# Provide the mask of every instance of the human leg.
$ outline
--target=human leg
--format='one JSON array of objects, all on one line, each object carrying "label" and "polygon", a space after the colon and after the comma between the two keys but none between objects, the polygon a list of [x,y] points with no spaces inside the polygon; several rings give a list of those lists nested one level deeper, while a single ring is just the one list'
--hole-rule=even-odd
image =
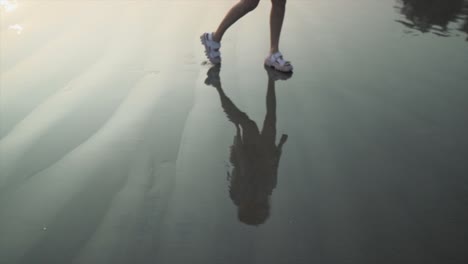
[{"label": "human leg", "polygon": [[238,20],[249,12],[253,10],[258,6],[259,0],[241,0],[231,8],[226,15],[219,25],[217,29],[213,34],[213,41],[220,42],[223,36],[227,29],[231,26]]}]

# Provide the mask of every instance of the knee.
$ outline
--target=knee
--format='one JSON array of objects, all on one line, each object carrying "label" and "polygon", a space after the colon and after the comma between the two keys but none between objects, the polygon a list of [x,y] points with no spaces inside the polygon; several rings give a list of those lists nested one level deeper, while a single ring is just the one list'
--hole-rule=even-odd
[{"label": "knee", "polygon": [[284,8],[286,4],[286,0],[271,0],[273,5],[276,7],[282,7]]},{"label": "knee", "polygon": [[251,11],[255,9],[258,5],[260,0],[244,0],[244,4],[246,9],[249,11]]}]

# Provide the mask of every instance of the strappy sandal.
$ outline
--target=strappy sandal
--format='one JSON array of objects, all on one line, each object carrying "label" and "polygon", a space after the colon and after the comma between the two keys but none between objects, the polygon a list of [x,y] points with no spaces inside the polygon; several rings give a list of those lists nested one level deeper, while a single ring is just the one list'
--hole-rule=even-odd
[{"label": "strappy sandal", "polygon": [[222,45],[218,42],[214,41],[212,38],[213,33],[205,33],[200,36],[201,42],[204,46],[205,48],[205,52],[206,56],[211,63],[216,64],[220,64],[221,62],[221,55],[219,50],[221,46]]},{"label": "strappy sandal", "polygon": [[283,72],[291,72],[293,71],[293,67],[289,61],[284,60],[282,55],[280,52],[276,52],[276,53],[269,55],[265,60],[265,64],[266,66],[274,68],[276,70]]}]

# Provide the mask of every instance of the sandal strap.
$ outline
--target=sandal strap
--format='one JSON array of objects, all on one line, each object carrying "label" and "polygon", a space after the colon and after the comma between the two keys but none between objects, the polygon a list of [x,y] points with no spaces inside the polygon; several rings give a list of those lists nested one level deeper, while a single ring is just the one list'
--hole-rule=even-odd
[{"label": "sandal strap", "polygon": [[278,60],[277,59],[282,57],[281,51],[280,53],[279,51],[271,55],[272,58],[274,58],[274,60]]},{"label": "sandal strap", "polygon": [[208,42],[206,42],[209,47],[214,49],[218,49],[222,46],[221,45],[220,43],[213,40],[212,38],[212,34],[208,33],[207,34],[206,32],[205,37],[207,41]]},{"label": "sandal strap", "polygon": [[212,41],[210,41],[209,43],[208,41],[208,46],[211,48],[215,49],[219,49],[221,47],[220,43]]},{"label": "sandal strap", "polygon": [[212,58],[216,57],[220,57],[220,55],[221,55],[219,51],[211,50],[210,51],[210,57],[214,57]]},{"label": "sandal strap", "polygon": [[275,52],[277,53],[272,54],[270,58],[271,61],[274,62],[278,63],[281,66],[290,65],[290,62],[283,59],[283,57],[281,53],[279,52]]}]

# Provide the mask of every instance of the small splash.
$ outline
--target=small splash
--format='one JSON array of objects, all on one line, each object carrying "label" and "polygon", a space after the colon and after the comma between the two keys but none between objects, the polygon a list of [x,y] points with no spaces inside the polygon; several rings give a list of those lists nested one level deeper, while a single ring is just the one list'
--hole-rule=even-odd
[{"label": "small splash", "polygon": [[18,35],[22,33],[23,29],[23,27],[21,25],[17,24],[13,25],[10,25],[9,28],[10,30],[14,30]]},{"label": "small splash", "polygon": [[16,9],[18,5],[17,1],[4,0],[0,0],[0,7],[7,12],[11,12],[15,10]]}]

